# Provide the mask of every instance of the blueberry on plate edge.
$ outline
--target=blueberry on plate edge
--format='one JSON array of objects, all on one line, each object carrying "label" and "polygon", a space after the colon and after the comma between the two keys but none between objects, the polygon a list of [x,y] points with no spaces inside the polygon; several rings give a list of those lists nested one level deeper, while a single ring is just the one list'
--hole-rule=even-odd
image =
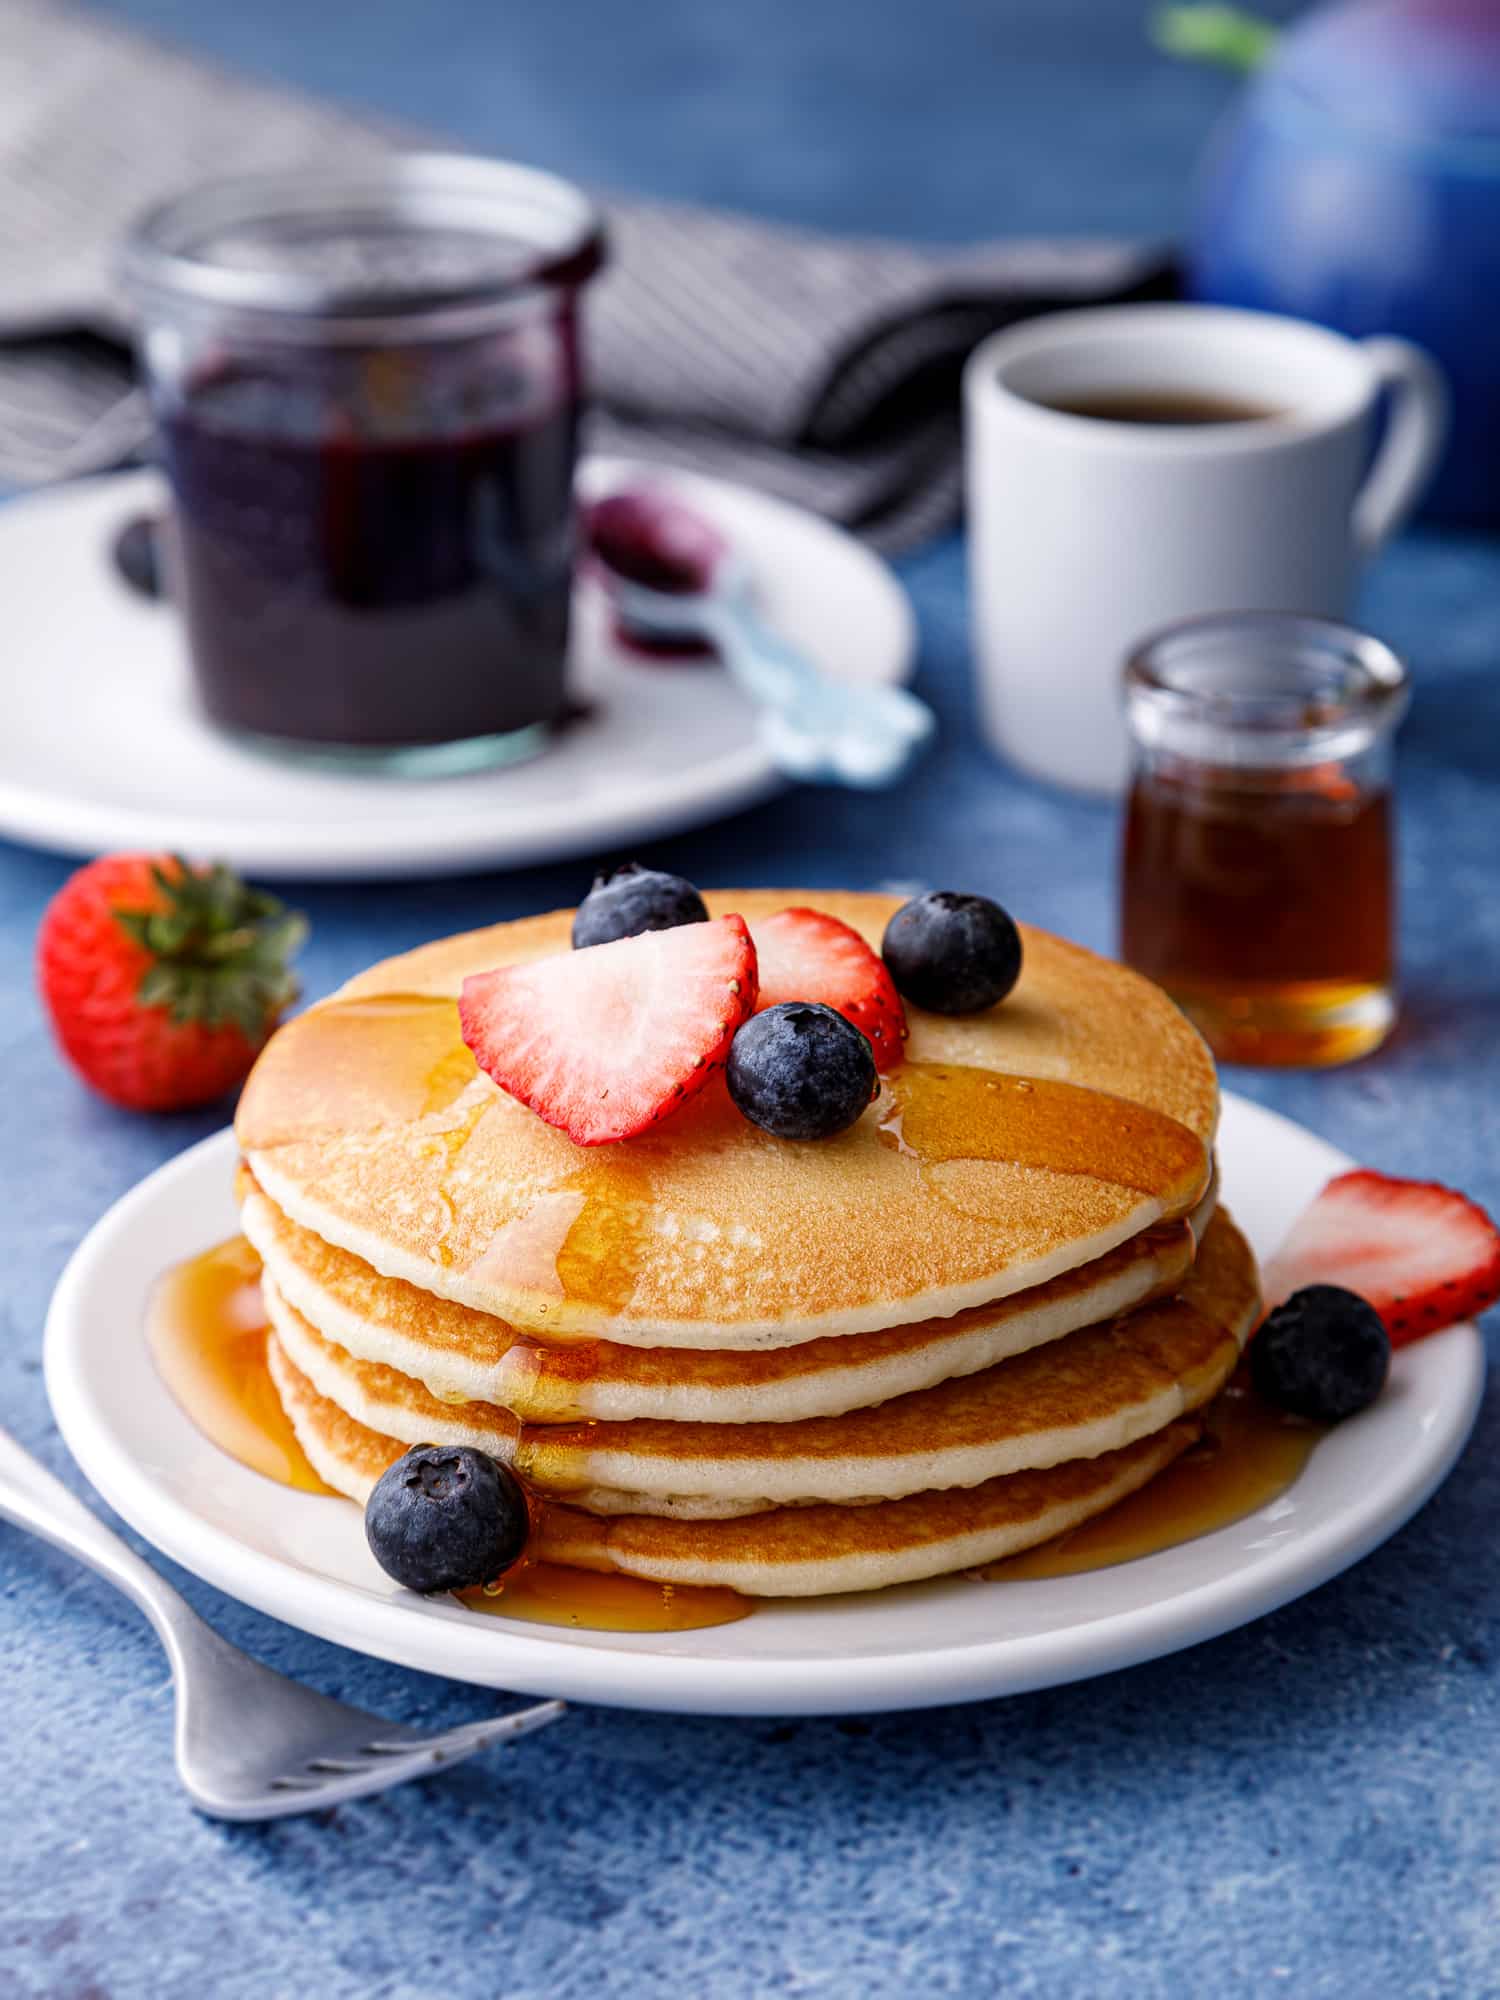
[{"label": "blueberry on plate edge", "polygon": [[597,878],[575,913],[571,937],[573,949],[582,949],[651,931],[657,931],[708,920],[708,910],[698,890],[684,878],[629,862]]},{"label": "blueberry on plate edge", "polygon": [[1316,1284],[1298,1290],[1268,1315],[1249,1346],[1249,1368],[1252,1386],[1267,1401],[1293,1414],[1331,1424],[1362,1411],[1377,1399],[1387,1380],[1391,1358],[1391,1341],[1378,1311],[1360,1295],[1338,1285]]},{"label": "blueberry on plate edge", "polygon": [[753,1016],[735,1033],[725,1068],[730,1098],[747,1119],[780,1139],[809,1140],[832,1137],[855,1124],[876,1095],[878,1080],[873,1050],[868,1039],[841,1014],[819,1002],[781,1002]]},{"label": "blueberry on plate edge", "polygon": [[385,1471],[371,1493],[364,1512],[367,1541],[381,1569],[406,1588],[425,1594],[478,1586],[491,1581],[515,1563],[524,1551],[531,1524],[524,1490],[513,1472],[477,1447],[424,1444],[413,1447]]},{"label": "blueberry on plate edge", "polygon": [[987,897],[951,891],[933,891],[909,901],[891,917],[884,934],[881,953],[901,996],[927,1011],[950,1016],[973,1014],[989,1009],[1010,994],[1021,972],[1022,948],[1019,931],[1007,911]]}]

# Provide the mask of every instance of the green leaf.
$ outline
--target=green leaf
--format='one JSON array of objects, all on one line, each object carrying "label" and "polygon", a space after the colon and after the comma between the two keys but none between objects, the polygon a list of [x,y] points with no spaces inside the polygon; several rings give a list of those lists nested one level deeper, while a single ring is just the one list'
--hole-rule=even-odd
[{"label": "green leaf", "polygon": [[136,993],[137,1002],[144,1007],[175,1007],[179,986],[178,974],[172,966],[158,963],[149,967],[142,977]]},{"label": "green leaf", "polygon": [[1215,0],[1198,0],[1198,4],[1176,4],[1159,7],[1150,18],[1149,29],[1156,46],[1170,55],[1212,63],[1245,73],[1255,70],[1267,59],[1280,33],[1275,24],[1247,10]]},{"label": "green leaf", "polygon": [[261,927],[254,949],[254,954],[258,962],[275,964],[279,969],[299,951],[307,937],[309,927],[306,919],[300,912],[285,910],[268,917]]},{"label": "green leaf", "polygon": [[151,871],[160,906],[148,911],[117,909],[114,914],[124,933],[150,956],[136,993],[141,1005],[166,1007],[176,1023],[198,1022],[210,1029],[232,1023],[257,1047],[299,992],[287,964],[307,936],[306,920],[266,892],[248,888],[222,863],[196,871],[175,858],[169,866],[153,864]]},{"label": "green leaf", "polygon": [[115,920],[133,942],[144,948],[148,947],[152,916],[150,912],[116,908],[113,912]]}]

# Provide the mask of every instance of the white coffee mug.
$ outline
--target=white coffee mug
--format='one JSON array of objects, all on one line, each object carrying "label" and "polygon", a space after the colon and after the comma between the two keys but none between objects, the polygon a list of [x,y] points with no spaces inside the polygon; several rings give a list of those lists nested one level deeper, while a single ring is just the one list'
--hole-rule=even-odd
[{"label": "white coffee mug", "polygon": [[[1447,392],[1435,365],[1415,346],[1389,337],[1357,341],[1293,319],[1231,308],[1171,304],[1076,311],[1033,320],[989,338],[968,361],[964,387],[972,613],[982,724],[992,747],[1028,772],[1083,791],[1118,792],[1128,769],[1119,677],[1126,654],[1145,633],[1182,617],[1236,609],[1346,616],[1361,564],[1403,523],[1428,479],[1446,434]],[[1162,423],[1101,419],[1052,406],[1101,396],[1210,399],[1266,412],[1235,421]],[[1388,425],[1373,465],[1369,461],[1376,408],[1383,390],[1391,391]]]}]

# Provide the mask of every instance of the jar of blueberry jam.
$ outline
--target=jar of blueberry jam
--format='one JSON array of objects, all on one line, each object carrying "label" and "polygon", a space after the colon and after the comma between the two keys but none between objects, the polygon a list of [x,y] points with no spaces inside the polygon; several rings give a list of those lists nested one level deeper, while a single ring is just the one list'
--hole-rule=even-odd
[{"label": "jar of blueberry jam", "polygon": [[500,162],[413,154],[339,181],[308,174],[255,176],[202,187],[150,213],[126,245],[125,276],[139,313],[141,358],[174,502],[167,561],[200,702],[215,724],[269,748],[416,772],[471,768],[530,753],[562,715],[574,546],[573,489],[582,388],[579,346],[580,294],[604,258],[600,218],[584,194],[552,176]]}]

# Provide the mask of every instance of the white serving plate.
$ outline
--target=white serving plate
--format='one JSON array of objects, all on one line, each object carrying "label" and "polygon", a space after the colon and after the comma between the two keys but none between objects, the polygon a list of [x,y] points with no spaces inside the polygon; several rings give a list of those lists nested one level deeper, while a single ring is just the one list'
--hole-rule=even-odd
[{"label": "white serving plate", "polygon": [[[1483,1343],[1473,1325],[1460,1326],[1401,1351],[1380,1402],[1324,1439],[1289,1493],[1237,1524],[1147,1558],[1097,1572],[1045,1580],[984,1583],[957,1577],[856,1596],[766,1605],[738,1624],[676,1634],[619,1634],[526,1625],[411,1596],[382,1575],[365,1545],[361,1512],[347,1501],[284,1489],[225,1456],[194,1428],[157,1377],[142,1332],[147,1292],[161,1269],[235,1233],[233,1134],[224,1130],[169,1162],[116,1204],[77,1250],[56,1291],[45,1334],[46,1381],[59,1426],[80,1467],[112,1507],[164,1553],[233,1596],[306,1631],[388,1660],[493,1687],[664,1711],[751,1714],[868,1712],[996,1696],[1066,1682],[1134,1664],[1222,1634],[1314,1588],[1371,1551],[1415,1512],[1449,1471],[1471,1430],[1483,1388]],[[1224,1199],[1264,1257],[1327,1177],[1351,1162],[1295,1123],[1226,1094],[1219,1146]]]}]

